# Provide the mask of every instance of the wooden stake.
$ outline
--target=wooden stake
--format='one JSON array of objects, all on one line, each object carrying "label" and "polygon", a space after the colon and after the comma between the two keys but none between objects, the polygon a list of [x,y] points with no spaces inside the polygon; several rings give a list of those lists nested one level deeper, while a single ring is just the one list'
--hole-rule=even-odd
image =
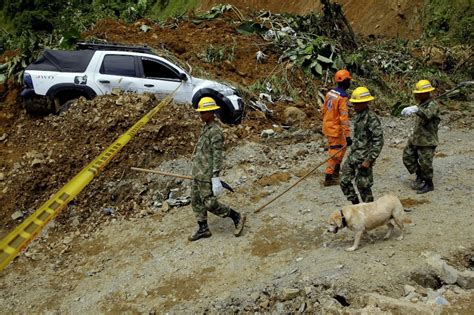
[{"label": "wooden stake", "polygon": [[266,207],[285,194],[314,172],[321,166],[325,164],[326,162],[334,157],[344,149],[347,147],[345,146],[344,146],[335,153],[319,164],[317,166],[302,177],[292,185],[284,191],[275,197],[265,204],[254,211],[254,213],[258,213],[259,212]]}]

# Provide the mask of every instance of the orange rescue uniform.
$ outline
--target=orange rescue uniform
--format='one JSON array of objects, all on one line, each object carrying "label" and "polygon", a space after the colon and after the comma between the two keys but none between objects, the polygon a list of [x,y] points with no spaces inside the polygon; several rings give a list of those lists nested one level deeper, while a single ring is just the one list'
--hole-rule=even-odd
[{"label": "orange rescue uniform", "polygon": [[[325,101],[322,109],[323,119],[323,132],[327,139],[329,148],[328,151],[329,155],[333,155],[344,146],[346,145],[346,137],[350,137],[350,125],[348,111],[348,96],[344,90],[340,88],[336,88],[329,91],[326,95]],[[347,148],[345,148],[334,157],[328,161],[325,173],[328,174],[334,174],[336,167],[341,164]]]}]

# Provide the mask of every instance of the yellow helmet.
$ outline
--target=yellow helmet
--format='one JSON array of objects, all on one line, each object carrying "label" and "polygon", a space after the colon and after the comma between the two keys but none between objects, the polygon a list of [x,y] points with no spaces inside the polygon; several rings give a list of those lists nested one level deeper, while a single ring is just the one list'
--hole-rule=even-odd
[{"label": "yellow helmet", "polygon": [[413,90],[413,93],[416,94],[427,93],[435,90],[435,89],[428,80],[421,80],[417,82],[415,86],[415,90]]},{"label": "yellow helmet", "polygon": [[216,110],[220,108],[217,104],[213,98],[209,97],[202,97],[198,104],[198,108],[196,110],[199,112],[211,111]]},{"label": "yellow helmet", "polygon": [[371,94],[369,90],[365,87],[359,87],[355,89],[352,94],[350,100],[351,103],[360,103],[367,102],[371,101],[375,99]]}]

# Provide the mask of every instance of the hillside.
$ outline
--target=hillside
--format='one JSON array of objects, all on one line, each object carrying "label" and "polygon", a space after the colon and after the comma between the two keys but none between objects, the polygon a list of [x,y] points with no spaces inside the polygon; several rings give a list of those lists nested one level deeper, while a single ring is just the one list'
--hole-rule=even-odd
[{"label": "hillside", "polygon": [[[309,14],[320,7],[306,1],[230,1],[237,6],[215,6],[215,1],[175,1],[133,1],[135,12],[123,1],[96,1],[86,8],[80,0],[65,8],[61,1],[47,4],[58,12],[42,11],[43,20],[30,19],[33,10],[23,10],[8,22],[10,32],[21,21],[39,29],[1,36],[8,48],[1,56],[2,71],[13,69],[7,82],[0,85],[0,239],[9,233],[157,103],[156,96],[119,92],[89,100],[81,98],[60,115],[34,116],[27,114],[18,95],[24,66],[45,47],[72,49],[76,40],[90,40],[149,46],[159,54],[182,65],[194,75],[233,84],[246,99],[247,108],[241,125],[221,125],[226,139],[223,178],[235,189],[235,193],[226,192],[220,200],[247,214],[248,222],[241,238],[233,237],[231,221],[210,216],[211,238],[192,243],[186,241],[196,224],[190,204],[176,202],[176,196],[190,201],[190,181],[131,171],[133,166],[189,175],[193,150],[202,125],[196,112],[189,105],[171,104],[156,115],[111,162],[44,230],[0,275],[0,309],[7,313],[141,314],[228,313],[387,314],[470,314],[474,306],[474,267],[473,198],[474,92],[471,86],[438,100],[441,108],[440,143],[435,156],[435,191],[421,196],[409,188],[411,179],[400,159],[415,120],[398,116],[403,107],[414,104],[412,89],[415,82],[425,78],[433,81],[437,95],[474,76],[472,45],[468,28],[459,28],[469,14],[467,1],[453,1],[448,15],[444,1],[398,1],[396,7],[381,1],[366,1],[362,16],[359,1],[340,1],[356,34],[355,38],[343,22],[324,14]],[[339,67],[349,68],[354,79],[352,88],[366,84],[377,99],[370,106],[381,119],[386,143],[375,165],[375,198],[391,193],[399,196],[406,211],[405,240],[383,239],[386,227],[375,229],[356,252],[345,251],[353,242],[354,232],[345,229],[337,234],[327,233],[327,219],[332,212],[348,204],[338,186],[323,187],[323,167],[259,214],[253,211],[290,186],[326,158],[326,142],[321,131],[321,97],[334,85],[333,74]],[[176,12],[175,7],[197,9],[181,16],[155,20]],[[267,56],[258,63],[256,56],[260,50]],[[427,34],[428,17],[433,28]],[[17,6],[24,2],[6,1]],[[295,14],[278,15],[285,10]]]}]

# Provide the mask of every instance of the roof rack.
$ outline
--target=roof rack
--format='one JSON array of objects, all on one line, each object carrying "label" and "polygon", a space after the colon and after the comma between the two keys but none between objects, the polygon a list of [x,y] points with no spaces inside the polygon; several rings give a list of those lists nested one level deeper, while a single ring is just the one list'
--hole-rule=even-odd
[{"label": "roof rack", "polygon": [[83,42],[79,42],[75,44],[77,45],[77,50],[105,50],[122,51],[126,51],[152,54],[156,55],[149,46],[143,45],[145,46],[132,46],[124,45],[116,43],[103,43]]}]

